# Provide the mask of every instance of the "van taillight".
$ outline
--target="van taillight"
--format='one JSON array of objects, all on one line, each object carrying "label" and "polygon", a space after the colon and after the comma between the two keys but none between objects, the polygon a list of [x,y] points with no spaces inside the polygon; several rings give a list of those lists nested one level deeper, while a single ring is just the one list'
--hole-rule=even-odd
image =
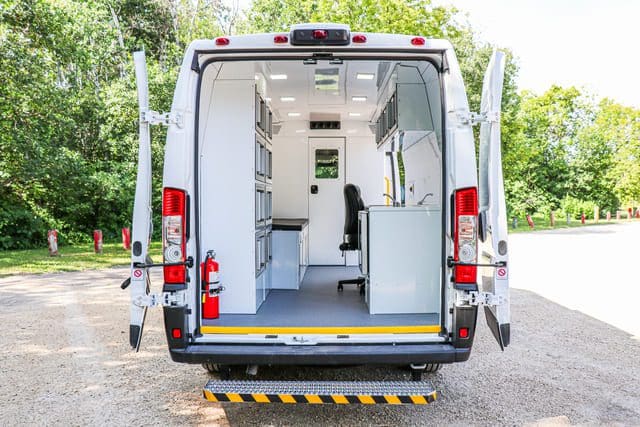
[{"label": "van taillight", "polygon": [[[455,210],[454,233],[454,260],[463,263],[477,263],[477,227],[478,207],[477,188],[473,187],[471,188],[460,189],[455,192]],[[460,283],[475,284],[477,275],[477,266],[456,265],[454,269],[455,282]]]},{"label": "van taillight", "polygon": [[[164,188],[163,193],[162,218],[163,251],[165,263],[177,263],[185,261],[186,245],[186,195],[184,191],[171,188]],[[168,284],[182,284],[186,282],[186,266],[182,265],[175,266],[164,266],[164,282]]]}]

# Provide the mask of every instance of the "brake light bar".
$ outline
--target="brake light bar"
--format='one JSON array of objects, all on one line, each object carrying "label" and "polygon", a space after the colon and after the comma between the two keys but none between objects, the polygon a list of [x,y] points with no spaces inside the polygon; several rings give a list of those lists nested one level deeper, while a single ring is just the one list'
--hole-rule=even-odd
[{"label": "brake light bar", "polygon": [[[455,192],[455,209],[454,232],[454,260],[458,262],[467,263],[477,263],[477,230],[478,204],[477,187],[469,187],[471,188],[460,189]],[[454,270],[455,283],[475,284],[477,280],[477,267],[474,265],[455,265]]]},{"label": "brake light bar", "polygon": [[348,45],[350,42],[350,35],[348,29],[336,29],[318,28],[308,29],[294,29],[291,33],[291,45]]},{"label": "brake light bar", "polygon": [[[164,263],[175,263],[184,262],[186,257],[186,192],[182,190],[171,188],[163,188],[162,217],[163,253]],[[168,284],[182,284],[186,282],[186,265],[171,265],[163,267],[164,273],[164,282]]]}]

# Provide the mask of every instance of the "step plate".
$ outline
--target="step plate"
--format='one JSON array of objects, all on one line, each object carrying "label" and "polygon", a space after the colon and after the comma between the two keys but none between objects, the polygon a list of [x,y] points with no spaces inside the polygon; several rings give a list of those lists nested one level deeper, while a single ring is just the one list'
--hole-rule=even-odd
[{"label": "step plate", "polygon": [[203,389],[205,399],[215,402],[295,403],[316,404],[411,404],[424,405],[432,402],[437,398],[437,393],[430,382],[425,381],[367,382],[327,381],[310,382],[306,381],[266,381],[210,380]]}]

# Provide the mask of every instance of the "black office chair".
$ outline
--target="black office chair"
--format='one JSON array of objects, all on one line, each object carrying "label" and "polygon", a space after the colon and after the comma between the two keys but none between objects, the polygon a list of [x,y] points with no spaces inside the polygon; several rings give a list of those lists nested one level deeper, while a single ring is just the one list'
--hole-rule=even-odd
[{"label": "black office chair", "polygon": [[[359,188],[355,185],[347,183],[344,187],[345,211],[344,239],[339,248],[342,252],[349,251],[360,250],[360,242],[358,234],[358,212],[364,209],[364,203],[361,197]],[[355,279],[340,280],[337,287],[338,291],[343,291],[343,285],[348,284],[356,284],[360,291],[360,294],[364,295],[365,289],[365,277],[359,277]]]}]

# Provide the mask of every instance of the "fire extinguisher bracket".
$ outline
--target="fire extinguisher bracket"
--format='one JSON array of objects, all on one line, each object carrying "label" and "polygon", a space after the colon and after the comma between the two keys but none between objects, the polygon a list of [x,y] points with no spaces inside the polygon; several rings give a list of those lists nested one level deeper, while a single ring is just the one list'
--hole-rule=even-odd
[{"label": "fire extinguisher bracket", "polygon": [[223,286],[219,286],[216,288],[209,288],[208,291],[209,296],[213,297],[219,294],[225,290],[225,287]]}]

